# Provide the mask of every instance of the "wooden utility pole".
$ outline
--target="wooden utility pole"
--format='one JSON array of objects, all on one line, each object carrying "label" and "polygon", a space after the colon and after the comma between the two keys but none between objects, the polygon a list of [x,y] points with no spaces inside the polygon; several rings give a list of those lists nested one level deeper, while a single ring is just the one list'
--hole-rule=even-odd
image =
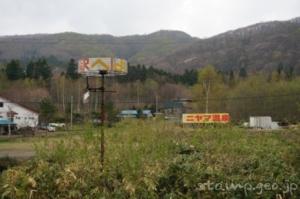
[{"label": "wooden utility pole", "polygon": [[71,96],[71,108],[70,113],[71,111],[70,116],[70,125],[72,131],[73,125],[73,96]]},{"label": "wooden utility pole", "polygon": [[139,87],[139,83],[137,83],[137,108],[141,107],[140,106],[140,100]]},{"label": "wooden utility pole", "polygon": [[209,109],[208,110],[209,106],[209,100],[210,86],[210,80],[207,80],[203,81],[203,87],[205,91],[206,97],[206,103],[205,112],[208,113]]},{"label": "wooden utility pole", "polygon": [[8,116],[8,135],[10,138],[11,134],[11,129],[12,115],[12,110],[10,106],[8,106],[9,112],[7,116]]},{"label": "wooden utility pole", "polygon": [[156,106],[155,104],[156,108],[156,111],[154,112],[158,113],[158,96],[157,93],[155,98],[156,100]]},{"label": "wooden utility pole", "polygon": [[10,138],[11,134],[11,129],[10,120],[9,118],[8,129],[8,135]]},{"label": "wooden utility pole", "polygon": [[63,89],[62,100],[62,104],[64,113],[65,111],[65,76],[61,77],[63,78],[62,81],[63,79],[63,84],[62,87],[63,85],[62,91]]},{"label": "wooden utility pole", "polygon": [[80,113],[81,97],[81,83],[79,79],[78,81],[78,92],[77,107],[77,113]]},{"label": "wooden utility pole", "polygon": [[104,139],[104,123],[105,119],[104,104],[104,94],[105,90],[104,85],[104,77],[105,79],[104,75],[107,73],[103,72],[100,72],[101,76],[101,144],[100,149],[101,155],[100,159],[102,167],[104,166],[104,158],[105,148],[104,143],[105,145],[104,141],[105,137]]}]

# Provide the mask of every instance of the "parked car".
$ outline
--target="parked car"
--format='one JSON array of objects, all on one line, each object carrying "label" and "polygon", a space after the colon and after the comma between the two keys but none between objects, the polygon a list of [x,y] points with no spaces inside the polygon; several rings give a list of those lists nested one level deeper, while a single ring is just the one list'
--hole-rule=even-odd
[{"label": "parked car", "polygon": [[56,128],[48,124],[49,125],[45,125],[43,124],[39,126],[39,129],[43,130],[47,130],[49,132],[55,132],[56,130]]},{"label": "parked car", "polygon": [[66,126],[65,123],[50,123],[47,125],[54,127],[58,127],[62,128]]}]

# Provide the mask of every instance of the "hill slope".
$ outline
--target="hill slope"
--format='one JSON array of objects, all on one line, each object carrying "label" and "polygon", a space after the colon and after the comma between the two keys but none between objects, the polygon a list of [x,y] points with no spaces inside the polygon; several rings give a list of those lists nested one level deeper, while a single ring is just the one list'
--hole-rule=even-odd
[{"label": "hill slope", "polygon": [[109,35],[87,35],[75,33],[44,34],[17,36],[4,36],[0,37],[0,60],[18,59],[27,60],[32,58],[44,56],[53,63],[65,62],[71,58],[77,59],[83,57],[106,56],[115,56],[124,58],[134,64],[138,63],[140,64],[153,65],[155,67],[177,73],[181,73],[186,69],[197,69],[209,64],[215,65],[218,69],[226,71],[233,70],[238,70],[242,67],[246,67],[248,71],[270,71],[275,69],[280,65],[290,69],[292,66],[295,72],[300,73],[300,18],[296,18],[288,21],[277,21],[261,23],[231,31],[206,39],[202,39],[194,38],[184,32],[176,31],[160,31],[146,35],[139,35],[116,37]]},{"label": "hill slope", "polygon": [[42,56],[60,61],[65,61],[71,58],[75,58],[101,56],[115,56],[125,58],[134,63],[150,64],[155,60],[162,56],[166,55],[178,48],[184,47],[192,43],[198,39],[192,37],[185,33],[178,31],[160,31],[147,35],[136,35],[132,36],[116,37],[109,35],[88,35],[73,33],[45,34],[35,35],[13,36],[8,36],[0,37],[0,60],[11,59],[15,58],[25,60]]},{"label": "hill slope", "polygon": [[300,73],[300,18],[296,18],[288,21],[277,21],[257,24],[225,33],[206,39],[194,42],[193,44],[187,47],[170,54],[157,61],[156,65],[162,68],[172,71],[181,72],[185,69],[194,69],[202,67],[208,64],[212,64],[222,70],[236,70],[242,67],[247,67],[248,70],[253,71],[258,71],[263,70],[270,71],[277,67],[280,63],[287,67],[293,67]]}]

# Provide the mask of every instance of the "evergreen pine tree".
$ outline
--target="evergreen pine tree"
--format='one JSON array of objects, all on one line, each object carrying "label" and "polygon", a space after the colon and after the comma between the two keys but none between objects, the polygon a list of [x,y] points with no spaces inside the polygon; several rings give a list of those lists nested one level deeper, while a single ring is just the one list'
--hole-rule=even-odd
[{"label": "evergreen pine tree", "polygon": [[78,79],[79,76],[77,72],[77,66],[74,59],[70,59],[67,69],[66,74],[67,77],[74,80],[77,79]]},{"label": "evergreen pine tree", "polygon": [[26,77],[30,78],[34,78],[35,74],[35,69],[36,71],[35,66],[34,60],[33,62],[32,60],[27,64],[26,69]]},{"label": "evergreen pine tree", "polygon": [[242,78],[246,78],[247,76],[247,71],[245,67],[241,67],[239,73],[239,77]]},{"label": "evergreen pine tree", "polygon": [[5,72],[8,79],[11,80],[16,80],[20,79],[24,77],[24,72],[21,66],[20,67],[20,62],[17,60],[12,60],[7,64]]}]

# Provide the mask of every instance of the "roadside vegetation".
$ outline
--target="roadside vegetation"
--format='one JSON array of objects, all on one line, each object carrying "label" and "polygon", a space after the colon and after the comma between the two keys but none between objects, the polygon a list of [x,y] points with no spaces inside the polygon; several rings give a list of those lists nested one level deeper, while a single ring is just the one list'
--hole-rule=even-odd
[{"label": "roadside vegetation", "polygon": [[[278,197],[287,198],[300,198],[300,188],[294,190],[295,184],[300,186],[300,130],[256,131],[229,126],[208,126],[199,128],[183,127],[164,121],[126,120],[119,123],[114,127],[105,129],[106,143],[105,164],[103,168],[100,164],[99,157],[100,157],[99,148],[100,137],[96,128],[86,127],[84,132],[77,135],[72,134],[63,136],[56,139],[44,139],[35,144],[36,156],[32,159],[16,167],[11,167],[2,173],[0,191],[2,198],[140,198],[274,198]],[[239,188],[222,191],[220,189],[208,190],[203,187],[203,183],[232,183],[247,184],[246,188]],[[250,186],[256,187],[265,183],[275,183],[278,187],[271,191],[268,187],[249,191]],[[293,185],[291,190],[287,190],[286,185]]]}]

